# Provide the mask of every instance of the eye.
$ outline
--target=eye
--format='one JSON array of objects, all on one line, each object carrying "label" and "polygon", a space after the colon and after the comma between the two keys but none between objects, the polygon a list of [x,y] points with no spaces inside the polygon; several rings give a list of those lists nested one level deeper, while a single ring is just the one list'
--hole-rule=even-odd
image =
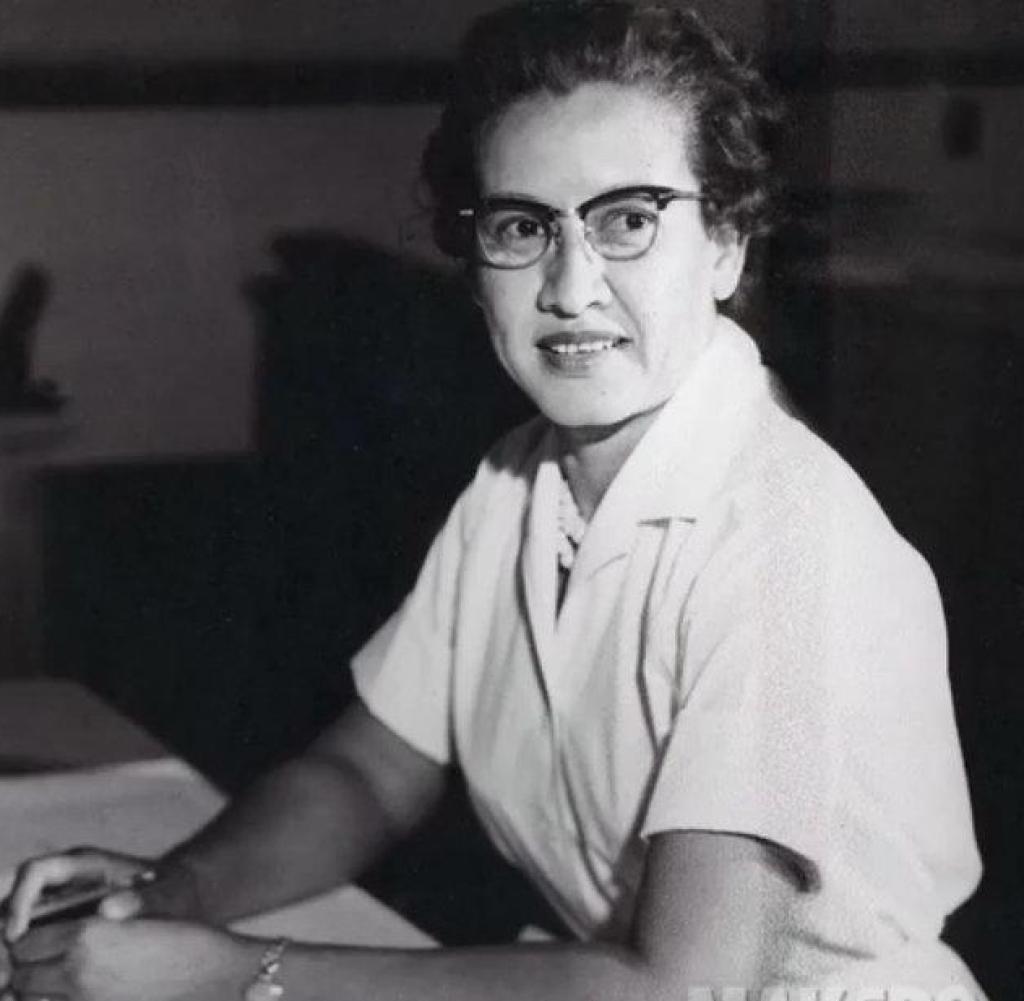
[{"label": "eye", "polygon": [[653,215],[648,213],[637,210],[624,210],[616,216],[612,218],[610,224],[611,228],[618,226],[626,230],[633,231],[640,230],[652,224],[654,220]]},{"label": "eye", "polygon": [[590,227],[596,238],[603,244],[614,246],[630,246],[644,244],[650,237],[657,224],[657,211],[649,206],[634,201],[619,203],[612,203],[594,210],[590,215]]},{"label": "eye", "polygon": [[483,232],[487,239],[499,245],[510,246],[526,243],[532,243],[546,238],[546,228],[544,222],[533,214],[517,209],[496,209],[485,216],[481,221]]}]

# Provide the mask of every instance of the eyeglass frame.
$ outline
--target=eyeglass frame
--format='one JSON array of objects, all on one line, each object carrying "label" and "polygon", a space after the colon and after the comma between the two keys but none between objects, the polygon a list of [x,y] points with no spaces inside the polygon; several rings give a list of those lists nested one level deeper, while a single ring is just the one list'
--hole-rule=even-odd
[{"label": "eyeglass frame", "polygon": [[[647,254],[654,245],[659,231],[661,213],[674,201],[714,202],[714,197],[707,192],[683,190],[661,185],[630,185],[603,192],[586,200],[572,210],[564,211],[542,202],[523,197],[501,196],[480,199],[477,205],[457,210],[456,216],[460,220],[472,223],[473,235],[472,242],[477,251],[473,256],[477,263],[500,270],[522,270],[538,263],[548,252],[553,242],[559,242],[562,230],[559,220],[577,216],[583,226],[583,235],[588,246],[604,260],[623,262],[636,260]],[[652,201],[656,212],[657,224],[650,243],[640,251],[619,257],[610,257],[600,251],[590,240],[586,217],[594,208],[608,202],[626,198],[632,195],[647,197]],[[491,208],[520,208],[536,214],[544,227],[545,241],[539,253],[529,261],[516,264],[502,264],[486,259],[476,221],[480,211]]]}]

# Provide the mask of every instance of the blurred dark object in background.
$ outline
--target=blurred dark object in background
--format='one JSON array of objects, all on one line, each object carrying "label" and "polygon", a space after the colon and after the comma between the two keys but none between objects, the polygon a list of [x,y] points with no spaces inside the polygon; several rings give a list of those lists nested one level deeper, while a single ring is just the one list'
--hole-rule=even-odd
[{"label": "blurred dark object in background", "polygon": [[0,414],[51,412],[58,410],[65,401],[55,384],[49,379],[33,380],[32,375],[32,351],[37,328],[49,297],[50,281],[45,271],[35,265],[22,265],[12,277],[0,315]]}]

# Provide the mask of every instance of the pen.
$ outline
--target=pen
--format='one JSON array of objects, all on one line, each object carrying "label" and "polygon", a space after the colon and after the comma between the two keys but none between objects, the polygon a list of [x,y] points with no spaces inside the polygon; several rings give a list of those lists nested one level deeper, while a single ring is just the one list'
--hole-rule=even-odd
[{"label": "pen", "polygon": [[[104,898],[114,893],[137,888],[153,881],[155,877],[154,871],[148,869],[135,876],[129,884],[122,886],[114,886],[104,883],[74,881],[44,893],[32,908],[29,926],[33,928],[62,921],[75,920],[93,915]],[[5,915],[9,908],[9,900],[2,902],[2,910]]]}]

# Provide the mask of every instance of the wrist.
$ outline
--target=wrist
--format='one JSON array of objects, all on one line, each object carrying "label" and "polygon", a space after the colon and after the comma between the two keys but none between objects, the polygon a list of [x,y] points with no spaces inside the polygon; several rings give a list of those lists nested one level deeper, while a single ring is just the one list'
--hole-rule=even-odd
[{"label": "wrist", "polygon": [[185,860],[168,857],[150,868],[148,878],[137,889],[142,901],[142,914],[151,917],[205,921],[208,917],[203,902],[199,878],[194,868]]},{"label": "wrist", "polygon": [[281,978],[281,971],[285,953],[290,943],[286,938],[280,938],[265,944],[254,972],[243,988],[241,994],[242,1001],[285,1001],[285,990]]}]

